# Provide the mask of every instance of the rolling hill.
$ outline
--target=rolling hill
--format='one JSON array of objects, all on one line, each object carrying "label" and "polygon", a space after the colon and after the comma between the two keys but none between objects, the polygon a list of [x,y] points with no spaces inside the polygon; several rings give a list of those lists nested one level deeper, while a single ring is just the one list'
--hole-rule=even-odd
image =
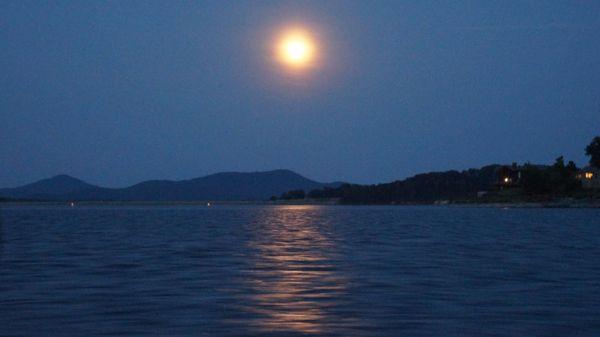
[{"label": "rolling hill", "polygon": [[67,200],[80,201],[184,201],[209,200],[229,200],[233,201],[250,200],[265,200],[274,195],[279,195],[289,190],[300,189],[307,191],[325,187],[338,187],[341,183],[326,184],[311,180],[289,170],[275,170],[271,171],[245,173],[241,172],[224,172],[187,180],[176,181],[166,180],[154,180],[146,181],[124,188],[106,188],[89,184],[81,180],[65,175],[60,175],[38,181],[21,187],[0,189],[0,197],[4,198],[61,201]]}]

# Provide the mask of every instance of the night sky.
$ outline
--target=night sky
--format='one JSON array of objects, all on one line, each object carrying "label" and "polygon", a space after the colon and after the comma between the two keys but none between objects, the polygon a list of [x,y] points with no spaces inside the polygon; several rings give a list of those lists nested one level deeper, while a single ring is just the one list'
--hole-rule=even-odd
[{"label": "night sky", "polygon": [[[124,186],[148,179],[186,179],[222,171],[257,171],[286,168],[320,181],[340,180],[361,183],[385,182],[432,170],[464,169],[494,163],[530,162],[551,163],[559,154],[585,165],[584,147],[600,130],[600,1],[253,1],[83,1],[0,1],[0,187],[16,186],[63,172],[103,186]],[[315,37],[320,62],[302,73],[290,73],[272,59],[273,36],[289,25],[304,27]]]}]

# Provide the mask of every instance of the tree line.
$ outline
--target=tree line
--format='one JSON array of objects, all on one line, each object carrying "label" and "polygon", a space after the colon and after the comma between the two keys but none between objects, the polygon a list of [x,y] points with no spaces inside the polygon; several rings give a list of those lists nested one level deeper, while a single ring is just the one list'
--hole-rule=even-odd
[{"label": "tree line", "polygon": [[[306,193],[302,190],[295,190],[284,193],[278,198],[283,200],[314,199],[338,199],[341,203],[358,204],[428,203],[443,200],[455,201],[460,200],[474,200],[480,191],[488,191],[498,184],[498,170],[503,166],[499,165],[489,165],[478,169],[471,169],[463,171],[451,171],[420,174],[413,177],[388,183],[371,185],[345,184],[337,188],[328,187],[312,190]],[[520,167],[521,176],[517,191],[522,196],[575,196],[582,192],[581,182],[576,177],[579,169],[573,161],[565,162],[564,158],[560,155],[552,165],[535,165],[527,163]],[[590,165],[600,168],[600,137],[595,137],[585,150],[586,155],[590,157]],[[272,200],[278,199],[274,196]]]}]

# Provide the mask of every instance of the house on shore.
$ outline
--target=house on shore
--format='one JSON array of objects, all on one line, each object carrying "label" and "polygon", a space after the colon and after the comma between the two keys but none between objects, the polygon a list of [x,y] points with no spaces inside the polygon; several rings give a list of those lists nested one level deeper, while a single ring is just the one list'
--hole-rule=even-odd
[{"label": "house on shore", "polygon": [[577,175],[577,179],[581,181],[583,188],[588,189],[600,189],[600,169],[592,166],[588,166],[580,170]]},{"label": "house on shore", "polygon": [[502,166],[498,168],[498,172],[497,177],[496,186],[501,190],[514,187],[518,187],[521,185],[522,173],[522,167],[515,164],[511,166]]}]

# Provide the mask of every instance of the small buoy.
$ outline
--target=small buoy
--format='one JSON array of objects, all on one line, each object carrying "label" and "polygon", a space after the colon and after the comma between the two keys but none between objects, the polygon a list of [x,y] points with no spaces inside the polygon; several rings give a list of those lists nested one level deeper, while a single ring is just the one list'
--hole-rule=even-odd
[{"label": "small buoy", "polygon": [[72,207],[74,207],[74,202],[71,202],[70,205]]},{"label": "small buoy", "polygon": [[211,206],[211,203],[209,202],[207,202],[206,206],[209,207]]}]

